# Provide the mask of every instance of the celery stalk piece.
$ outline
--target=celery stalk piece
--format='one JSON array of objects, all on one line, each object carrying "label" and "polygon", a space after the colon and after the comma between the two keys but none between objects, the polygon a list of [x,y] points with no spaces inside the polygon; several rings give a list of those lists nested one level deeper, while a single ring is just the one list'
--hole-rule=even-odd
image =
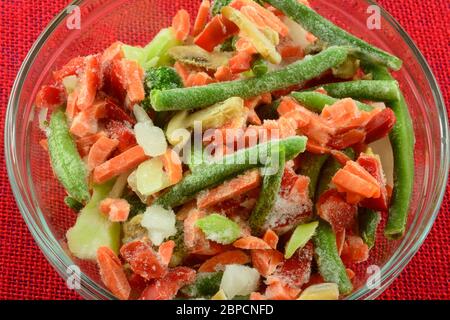
[{"label": "celery stalk piece", "polygon": [[85,207],[81,210],[74,226],[68,230],[66,234],[68,247],[72,254],[77,258],[91,260],[95,260],[97,255],[97,249],[105,245],[117,253],[120,245],[120,224],[116,222],[112,222],[103,214],[99,210],[99,203],[107,197],[113,185],[113,181],[100,185],[94,186],[93,194],[91,199]]}]

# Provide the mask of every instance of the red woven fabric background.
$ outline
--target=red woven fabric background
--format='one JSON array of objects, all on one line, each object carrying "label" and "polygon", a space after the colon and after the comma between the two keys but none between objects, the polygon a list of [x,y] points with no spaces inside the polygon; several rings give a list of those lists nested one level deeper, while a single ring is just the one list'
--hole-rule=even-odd
[{"label": "red woven fabric background", "polygon": [[[40,1],[18,0],[0,0],[1,33],[0,44],[1,51],[0,64],[0,198],[0,299],[81,299],[77,293],[69,289],[46,260],[35,243],[19,213],[8,182],[4,158],[4,120],[9,94],[17,72],[30,47],[50,20],[70,2],[66,0]],[[448,188],[440,213],[432,230],[419,252],[389,288],[381,295],[380,299],[449,299],[449,294],[450,218],[450,192]],[[450,64],[449,53],[450,7],[447,1],[437,0],[420,1],[408,0],[399,1],[389,0],[382,0],[378,2],[395,17],[411,36],[427,59],[439,83],[445,98],[447,109],[450,105],[449,78]]]}]

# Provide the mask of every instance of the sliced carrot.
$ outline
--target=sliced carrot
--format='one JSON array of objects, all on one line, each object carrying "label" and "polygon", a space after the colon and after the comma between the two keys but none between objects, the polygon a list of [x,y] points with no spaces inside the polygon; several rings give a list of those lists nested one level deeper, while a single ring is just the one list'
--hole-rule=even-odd
[{"label": "sliced carrot", "polygon": [[175,246],[176,245],[174,241],[173,240],[169,240],[169,241],[164,242],[160,245],[158,249],[158,253],[160,257],[163,264],[168,265],[172,257]]},{"label": "sliced carrot", "polygon": [[239,29],[235,24],[221,15],[216,15],[205,27],[201,33],[195,38],[194,43],[202,48],[207,51],[211,52],[216,46],[220,44],[229,37],[237,33]]},{"label": "sliced carrot", "polygon": [[250,300],[266,300],[264,296],[265,295],[260,294],[262,293],[256,292],[252,292],[250,295]]},{"label": "sliced carrot", "polygon": [[87,155],[88,155],[90,149],[95,142],[102,137],[106,137],[106,134],[103,130],[99,132],[91,135],[85,136],[76,140],[77,148],[82,158],[83,157]]},{"label": "sliced carrot", "polygon": [[289,286],[284,283],[279,279],[275,277],[271,277],[270,282],[269,282],[265,292],[265,296],[269,299],[274,300],[293,300],[297,298],[300,292],[300,289],[293,288]]},{"label": "sliced carrot", "polygon": [[245,52],[251,55],[255,54],[259,53],[258,52],[252,43],[247,38],[243,36],[239,36],[239,37],[235,44],[236,50],[238,52]]},{"label": "sliced carrot", "polygon": [[234,247],[242,249],[246,249],[250,250],[257,249],[271,249],[271,247],[263,240],[259,238],[252,236],[248,236],[239,239],[234,242],[233,245]]},{"label": "sliced carrot", "polygon": [[263,237],[263,239],[272,249],[276,249],[278,242],[279,238],[277,234],[273,231],[270,229],[268,229],[265,233]]},{"label": "sliced carrot", "polygon": [[79,111],[77,105],[78,92],[79,91],[75,90],[69,94],[67,98],[66,108],[65,113],[69,121],[72,121],[78,112]]},{"label": "sliced carrot", "polygon": [[137,61],[131,60],[121,59],[121,65],[122,71],[125,79],[124,79],[126,86],[127,96],[130,102],[130,107],[135,103],[141,102],[145,97],[145,92],[143,83],[144,77],[144,72],[142,68]]},{"label": "sliced carrot", "polygon": [[122,50],[123,43],[119,41],[117,41],[112,44],[106,49],[104,51],[102,55],[101,56],[100,61],[102,68],[104,68],[108,66],[112,61],[117,59],[118,60],[122,59],[124,56],[124,54]]},{"label": "sliced carrot", "polygon": [[235,0],[230,3],[230,6],[240,11],[244,6],[249,6],[254,8],[260,17],[264,19],[265,25],[274,30],[284,37],[289,34],[289,28],[274,14],[270,11],[253,1],[249,0]]},{"label": "sliced carrot", "polygon": [[112,178],[130,170],[134,168],[144,161],[148,159],[148,158],[141,146],[134,146],[117,156],[107,161],[94,169],[93,178],[94,183],[100,184],[107,181]]},{"label": "sliced carrot", "polygon": [[282,253],[276,250],[251,250],[252,265],[262,276],[266,277],[272,274],[280,263],[283,262],[284,258]]},{"label": "sliced carrot", "polygon": [[58,82],[62,81],[62,79],[68,76],[75,75],[79,75],[81,72],[84,66],[85,60],[85,58],[81,56],[73,58],[69,61],[69,62],[60,69],[58,70],[53,72],[53,78]]},{"label": "sliced carrot", "polygon": [[122,300],[128,300],[131,290],[131,288],[126,276],[123,268],[119,259],[111,249],[107,247],[100,247],[97,251],[97,261],[99,266],[101,278],[106,287],[117,297]]},{"label": "sliced carrot", "polygon": [[215,79],[220,82],[235,80],[236,78],[236,77],[231,71],[229,66],[220,66],[217,70],[214,75]]},{"label": "sliced carrot", "polygon": [[229,250],[231,251],[226,251],[215,256],[207,260],[199,267],[198,272],[214,272],[218,270],[226,265],[233,264],[237,264],[244,265],[250,263],[250,258],[247,254],[240,250]]},{"label": "sliced carrot", "polygon": [[293,99],[289,97],[284,97],[280,103],[277,109],[278,114],[281,116],[288,114],[290,112],[295,111],[299,108],[299,104]]},{"label": "sliced carrot", "polygon": [[355,273],[352,269],[348,268],[346,268],[346,272],[349,279],[351,280],[355,277]]},{"label": "sliced carrot", "polygon": [[322,146],[313,140],[309,139],[308,139],[306,147],[306,150],[311,153],[316,154],[329,154],[331,151],[331,149],[327,147],[323,146]]},{"label": "sliced carrot", "polygon": [[190,23],[190,18],[189,14],[186,10],[182,9],[177,12],[173,18],[172,22],[172,26],[174,30],[176,39],[180,41],[185,41],[189,35],[191,26]]},{"label": "sliced carrot", "polygon": [[[380,197],[381,191],[380,186],[374,178],[362,168],[353,165],[353,161],[348,161],[345,167],[341,169],[333,176],[332,181],[336,186],[338,191],[347,193],[347,202],[352,203],[356,203],[365,198],[376,198]],[[366,173],[370,175],[370,177],[366,177]]]},{"label": "sliced carrot", "polygon": [[247,6],[243,6],[240,10],[249,20],[259,28],[262,29],[266,28],[270,28],[265,22],[263,18],[259,14],[255,8],[251,6],[245,5]]},{"label": "sliced carrot", "polygon": [[84,137],[89,135],[94,134],[98,131],[98,124],[97,119],[93,116],[89,110],[84,110],[80,112],[73,118],[70,129],[70,132],[77,137]]},{"label": "sliced carrot", "polygon": [[186,86],[187,81],[190,74],[190,70],[182,63],[178,61],[176,63],[175,61],[174,67],[176,71],[181,78],[183,82],[184,85]]},{"label": "sliced carrot", "polygon": [[235,74],[241,73],[250,69],[251,69],[251,64],[253,59],[253,55],[245,51],[241,51],[243,52],[239,52],[232,57],[229,61],[229,66],[232,73]]},{"label": "sliced carrot", "polygon": [[254,169],[238,176],[238,177],[232,179],[215,188],[209,190],[199,195],[197,199],[197,205],[199,209],[210,207],[226,200],[234,198],[238,196],[256,188],[261,185],[261,177],[258,169]]},{"label": "sliced carrot", "polygon": [[186,87],[202,86],[205,85],[215,82],[213,78],[212,78],[205,72],[198,72],[196,73],[191,73],[188,77],[186,81]]},{"label": "sliced carrot", "polygon": [[130,209],[130,204],[124,199],[117,199],[107,198],[102,200],[99,207],[101,212],[109,217],[109,220],[113,222],[123,222],[127,220],[129,215]]},{"label": "sliced carrot", "polygon": [[99,87],[100,83],[100,73],[99,56],[95,55],[90,55],[85,58],[84,65],[84,71],[80,77],[79,86],[79,91],[77,101],[77,105],[78,109],[83,110],[87,109],[94,103],[97,91]]},{"label": "sliced carrot", "polygon": [[112,153],[117,147],[120,142],[116,139],[111,139],[107,137],[101,137],[94,143],[90,149],[88,156],[88,169],[91,170],[105,162]]},{"label": "sliced carrot", "polygon": [[179,156],[176,152],[169,148],[168,148],[166,152],[162,157],[162,161],[163,163],[164,169],[169,178],[171,184],[175,184],[179,182],[182,178],[183,177],[183,173],[181,161]]},{"label": "sliced carrot", "polygon": [[376,178],[371,175],[367,170],[358,163],[354,161],[350,161],[348,162],[347,162],[343,169],[348,171],[358,176],[363,179],[364,179],[373,184],[378,185],[379,183]]},{"label": "sliced carrot", "polygon": [[209,13],[210,7],[211,5],[209,0],[203,0],[199,8],[197,16],[195,21],[193,30],[192,34],[194,37],[198,35],[205,27],[207,23],[209,17]]}]

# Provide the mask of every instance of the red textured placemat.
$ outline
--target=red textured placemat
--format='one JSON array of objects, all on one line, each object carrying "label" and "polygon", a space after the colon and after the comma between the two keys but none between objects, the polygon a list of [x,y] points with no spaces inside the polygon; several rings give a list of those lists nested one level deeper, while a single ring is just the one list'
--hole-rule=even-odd
[{"label": "red textured placemat", "polygon": [[[1,29],[0,46],[1,50],[0,65],[0,139],[1,143],[0,158],[0,299],[81,299],[76,292],[69,290],[41,253],[28,230],[17,208],[8,182],[4,158],[4,120],[8,98],[16,74],[29,49],[44,27],[70,1],[62,0],[33,1],[25,0],[5,1],[0,1]],[[418,253],[391,286],[382,294],[381,299],[449,299],[449,268],[450,192],[448,188],[440,213],[430,234]],[[439,83],[445,98],[447,109],[450,104],[449,89],[449,35],[450,25],[448,21],[450,14],[449,5],[446,1],[438,0],[419,1],[411,0],[396,1],[392,0],[382,0],[378,2],[394,16],[412,37],[430,64]]]}]

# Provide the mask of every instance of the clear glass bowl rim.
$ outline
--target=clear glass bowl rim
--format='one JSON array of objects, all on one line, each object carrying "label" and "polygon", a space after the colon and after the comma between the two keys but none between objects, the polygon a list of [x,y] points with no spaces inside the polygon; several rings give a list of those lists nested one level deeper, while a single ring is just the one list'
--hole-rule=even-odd
[{"label": "clear glass bowl rim", "polygon": [[[15,137],[15,131],[14,122],[16,114],[14,112],[17,108],[22,86],[35,59],[40,50],[54,30],[61,24],[69,13],[66,7],[50,22],[32,46],[23,62],[13,85],[8,103],[5,124],[5,157],[9,180],[20,211],[32,235],[46,258],[64,280],[68,277],[67,268],[73,264],[51,232],[39,208],[37,209],[41,224],[45,232],[39,228],[32,215],[22,192],[22,187],[21,175],[14,164],[15,160],[15,148],[11,147]],[[439,193],[438,200],[434,205],[432,215],[419,238],[406,254],[401,255],[402,244],[398,248],[382,268],[381,287],[374,289],[370,289],[365,285],[346,298],[352,300],[361,299],[375,299],[391,284],[417,252],[431,229],[438,213],[445,193],[448,177],[450,153],[449,140],[449,129],[448,118],[444,100],[436,80],[426,60],[411,38],[395,19],[380,6],[383,18],[395,29],[412,51],[416,60],[424,73],[433,92],[433,96],[438,109],[442,141],[441,146],[440,172],[444,174],[439,181]],[[81,273],[81,287],[76,291],[86,299],[115,299],[114,296],[83,273]],[[69,6],[82,4],[84,0],[75,0]],[[370,5],[378,5],[374,0],[364,0]]]}]

